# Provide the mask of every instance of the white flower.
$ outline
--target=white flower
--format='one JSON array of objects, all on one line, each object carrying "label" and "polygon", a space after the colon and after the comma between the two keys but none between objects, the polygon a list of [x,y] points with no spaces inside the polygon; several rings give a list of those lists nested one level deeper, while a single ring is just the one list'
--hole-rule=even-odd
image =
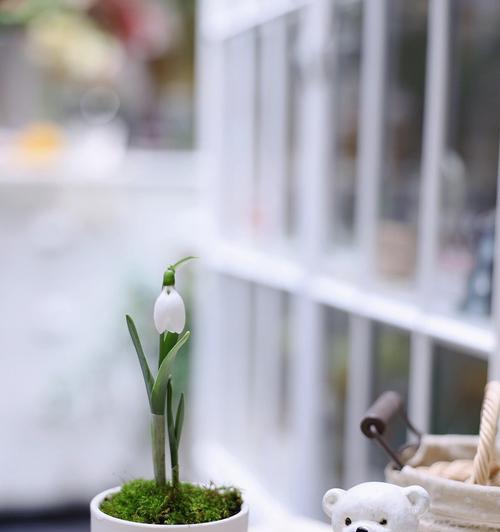
[{"label": "white flower", "polygon": [[159,335],[167,331],[181,333],[185,326],[185,306],[182,298],[173,286],[164,286],[154,305],[154,322]]}]

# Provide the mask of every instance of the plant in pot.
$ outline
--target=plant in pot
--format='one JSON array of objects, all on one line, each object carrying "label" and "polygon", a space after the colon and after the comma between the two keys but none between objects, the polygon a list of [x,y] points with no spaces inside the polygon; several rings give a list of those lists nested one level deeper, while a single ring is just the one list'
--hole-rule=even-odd
[{"label": "plant in pot", "polygon": [[[231,487],[218,487],[212,484],[205,486],[181,481],[178,457],[184,418],[184,394],[175,405],[173,398],[173,381],[171,372],[176,356],[189,339],[191,333],[185,330],[185,307],[181,296],[175,289],[176,269],[194,257],[187,257],[168,267],[164,274],[161,292],[154,306],[154,322],[159,335],[158,370],[154,377],[147,360],[134,322],[130,316],[126,316],[127,325],[140,365],[145,384],[151,412],[151,433],[154,480],[133,480],[121,486],[107,490],[94,497],[91,503],[91,532],[132,532],[136,529],[152,529],[173,530],[191,528],[213,532],[246,532],[248,527],[248,510],[239,490]],[[170,479],[166,473],[166,452],[167,442],[170,456]]]}]

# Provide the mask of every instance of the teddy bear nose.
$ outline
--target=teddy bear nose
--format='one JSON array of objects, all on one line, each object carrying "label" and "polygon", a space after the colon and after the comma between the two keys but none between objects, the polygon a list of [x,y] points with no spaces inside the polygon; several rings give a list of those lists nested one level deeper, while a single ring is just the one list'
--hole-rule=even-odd
[{"label": "teddy bear nose", "polygon": [[360,527],[358,527],[356,531],[357,532],[368,532],[368,530],[364,528]]}]

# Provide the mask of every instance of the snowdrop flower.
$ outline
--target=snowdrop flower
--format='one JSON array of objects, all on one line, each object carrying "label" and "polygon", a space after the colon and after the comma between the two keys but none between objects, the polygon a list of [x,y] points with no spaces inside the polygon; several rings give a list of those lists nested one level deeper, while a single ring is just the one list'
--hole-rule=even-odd
[{"label": "snowdrop flower", "polygon": [[184,301],[180,295],[175,289],[175,273],[171,270],[167,270],[164,275],[163,286],[162,290],[155,303],[154,308],[154,322],[159,335],[167,331],[178,333],[182,332],[185,326],[186,317]]}]

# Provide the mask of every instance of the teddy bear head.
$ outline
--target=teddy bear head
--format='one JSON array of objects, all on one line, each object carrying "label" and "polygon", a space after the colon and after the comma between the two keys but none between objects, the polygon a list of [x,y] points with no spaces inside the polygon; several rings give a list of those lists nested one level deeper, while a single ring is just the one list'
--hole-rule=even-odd
[{"label": "teddy bear head", "polygon": [[420,516],[427,511],[429,504],[429,496],[425,489],[419,486],[401,487],[379,482],[371,482],[358,485],[346,491],[341,489],[330,489],[323,498],[323,508],[325,512],[331,519],[334,532],[417,532]]}]

